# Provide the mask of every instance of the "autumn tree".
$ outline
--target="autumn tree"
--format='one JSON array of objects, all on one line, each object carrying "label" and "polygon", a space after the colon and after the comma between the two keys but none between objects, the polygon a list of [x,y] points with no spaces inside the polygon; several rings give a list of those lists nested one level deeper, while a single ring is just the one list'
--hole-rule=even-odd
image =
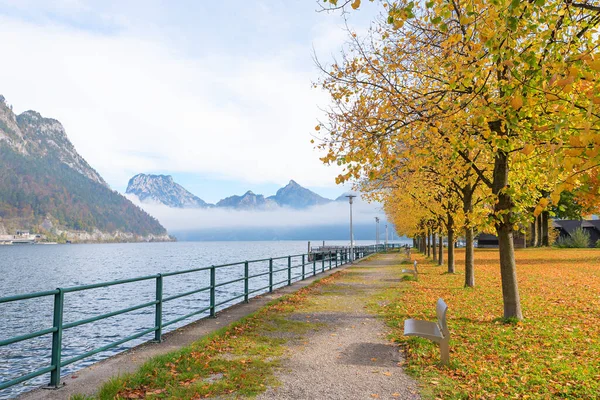
[{"label": "autumn tree", "polygon": [[[453,157],[460,157],[492,195],[489,222],[494,225],[499,240],[500,268],[505,318],[522,318],[514,255],[513,233],[518,226],[530,220],[532,207],[536,217],[550,204],[558,202],[561,191],[578,189],[585,195],[598,188],[597,169],[599,160],[596,104],[600,103],[597,78],[600,62],[593,30],[600,21],[599,8],[586,2],[556,1],[473,1],[465,2],[434,0],[426,2],[383,2],[387,19],[375,24],[368,41],[355,40],[356,47],[345,55],[343,65],[334,64],[321,84],[331,95],[335,105],[329,115],[326,162],[336,162],[346,167],[339,180],[362,177],[377,178],[372,172],[385,163],[392,165],[398,162],[396,146],[412,142],[416,135],[425,135],[441,149],[449,149]],[[551,194],[547,197],[538,195],[540,189]],[[357,8],[361,2],[352,2],[352,8]]]}]

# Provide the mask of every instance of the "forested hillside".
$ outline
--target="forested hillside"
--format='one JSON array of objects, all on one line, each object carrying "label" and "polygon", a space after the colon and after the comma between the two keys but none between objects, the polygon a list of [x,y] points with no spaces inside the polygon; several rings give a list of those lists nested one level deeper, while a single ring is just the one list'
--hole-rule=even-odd
[{"label": "forested hillside", "polygon": [[80,231],[108,234],[99,239],[88,237],[79,240],[123,240],[118,234],[127,234],[127,240],[145,240],[141,237],[151,236],[148,240],[162,235],[166,238],[166,231],[159,222],[118,193],[110,189],[104,180],[77,152],[58,121],[42,117],[39,113],[30,110],[17,117],[0,95],[0,224],[9,233],[24,229],[51,234],[68,231]]},{"label": "forested hillside", "polygon": [[142,235],[166,233],[165,229],[152,217],[119,194],[100,184],[89,179],[63,164],[51,158],[26,157],[11,150],[5,145],[0,144],[0,217],[5,221],[13,219],[28,221],[30,226],[21,228],[34,228],[43,223],[47,216],[56,223],[67,228],[90,231],[95,228],[105,232],[113,232],[117,230]]}]

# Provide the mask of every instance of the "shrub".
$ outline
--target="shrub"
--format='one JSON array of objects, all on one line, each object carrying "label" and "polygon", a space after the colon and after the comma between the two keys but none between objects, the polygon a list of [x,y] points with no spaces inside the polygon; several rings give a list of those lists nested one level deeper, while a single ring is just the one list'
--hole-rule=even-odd
[{"label": "shrub", "polygon": [[586,248],[590,246],[590,235],[580,227],[574,230],[569,237],[560,237],[556,242],[556,247],[563,248]]}]

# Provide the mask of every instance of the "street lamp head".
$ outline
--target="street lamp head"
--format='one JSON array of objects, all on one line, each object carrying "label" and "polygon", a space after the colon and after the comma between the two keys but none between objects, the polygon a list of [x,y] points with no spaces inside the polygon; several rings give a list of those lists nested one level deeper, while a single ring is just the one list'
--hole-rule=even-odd
[{"label": "street lamp head", "polygon": [[351,195],[352,194],[344,196],[347,197],[349,200],[349,204],[353,204],[353,198],[358,197],[355,195]]}]

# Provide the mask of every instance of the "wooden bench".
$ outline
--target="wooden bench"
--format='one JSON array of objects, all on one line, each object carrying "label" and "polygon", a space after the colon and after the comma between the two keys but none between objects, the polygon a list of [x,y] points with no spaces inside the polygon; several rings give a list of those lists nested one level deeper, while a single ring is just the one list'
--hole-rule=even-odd
[{"label": "wooden bench", "polygon": [[418,275],[417,262],[415,259],[414,264],[414,269],[404,269],[403,268],[402,273],[408,274],[412,274],[415,280],[418,280]]},{"label": "wooden bench", "polygon": [[409,336],[418,336],[432,341],[438,343],[440,347],[441,359],[442,364],[447,365],[449,362],[449,340],[450,336],[446,321],[447,305],[440,297],[437,301],[436,308],[437,322],[433,322],[421,320],[411,319],[405,320],[404,327],[404,335]]}]

